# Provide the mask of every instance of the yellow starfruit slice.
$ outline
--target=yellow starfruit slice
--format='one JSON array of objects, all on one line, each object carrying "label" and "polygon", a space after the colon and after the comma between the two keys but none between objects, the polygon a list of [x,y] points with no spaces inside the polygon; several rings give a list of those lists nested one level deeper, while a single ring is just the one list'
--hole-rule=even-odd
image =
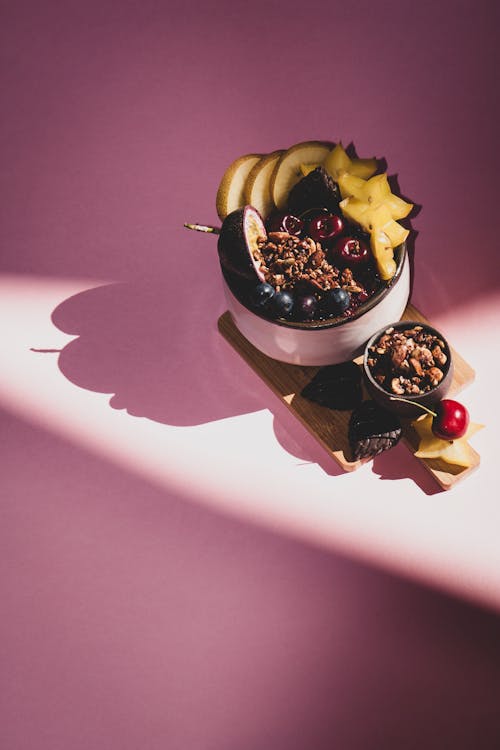
[{"label": "yellow starfruit slice", "polygon": [[346,173],[338,177],[338,185],[343,199],[350,197],[355,197],[362,200],[364,195],[364,186],[366,185],[366,181],[362,178],[352,174]]},{"label": "yellow starfruit slice", "polygon": [[472,459],[468,440],[484,426],[476,423],[470,423],[466,434],[461,438],[451,441],[443,440],[435,436],[432,431],[432,423],[433,419],[432,415],[426,415],[421,417],[412,423],[420,438],[419,447],[414,456],[421,458],[438,458],[451,465],[459,466],[465,468],[469,468],[472,464]]},{"label": "yellow starfruit slice", "polygon": [[302,176],[306,176],[315,169],[320,166],[322,165],[318,164],[305,164],[301,163],[299,166],[300,171],[302,175]]},{"label": "yellow starfruit slice", "polygon": [[351,159],[346,152],[341,143],[339,143],[330,151],[323,162],[323,166],[335,181],[338,181],[339,176],[343,174],[348,173],[364,179],[368,178],[376,172],[378,164],[376,159],[359,159],[357,158]]},{"label": "yellow starfruit slice", "polygon": [[350,197],[343,200],[339,205],[344,215],[349,219],[360,225],[367,233],[371,233],[381,230],[388,236],[391,243],[391,247],[397,247],[407,238],[409,231],[396,222],[392,217],[389,207],[382,203],[368,203],[356,197]]},{"label": "yellow starfruit slice", "polygon": [[388,281],[393,277],[396,271],[396,263],[394,259],[393,249],[387,235],[382,230],[378,230],[371,233],[370,237],[370,241],[372,252],[377,264],[377,269],[379,274],[382,279]]},{"label": "yellow starfruit slice", "polygon": [[405,241],[409,234],[409,230],[403,227],[397,222],[391,219],[385,224],[381,225],[380,229],[387,235],[393,248],[397,247]]},{"label": "yellow starfruit slice", "polygon": [[413,204],[406,202],[398,196],[392,193],[386,173],[374,176],[368,180],[364,180],[351,174],[346,174],[339,176],[338,182],[342,197],[353,197],[372,206],[384,205],[388,208],[392,219],[396,220],[404,218],[412,211]]},{"label": "yellow starfruit slice", "polygon": [[363,179],[368,179],[375,173],[378,167],[377,159],[373,158],[365,158],[361,159],[352,159],[349,173]]}]

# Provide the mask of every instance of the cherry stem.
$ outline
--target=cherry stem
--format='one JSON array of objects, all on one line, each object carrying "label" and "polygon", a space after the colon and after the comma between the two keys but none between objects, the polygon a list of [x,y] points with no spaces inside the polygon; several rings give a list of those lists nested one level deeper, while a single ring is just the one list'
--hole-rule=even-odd
[{"label": "cherry stem", "polygon": [[402,403],[407,403],[412,405],[417,406],[428,413],[434,417],[437,417],[437,413],[431,410],[422,404],[415,402],[411,401],[408,399],[403,398],[399,397],[392,396],[391,395],[390,400],[404,402]]},{"label": "cherry stem", "polygon": [[220,228],[215,226],[207,225],[203,225],[195,223],[184,223],[184,227],[196,231],[206,233],[220,234]]}]

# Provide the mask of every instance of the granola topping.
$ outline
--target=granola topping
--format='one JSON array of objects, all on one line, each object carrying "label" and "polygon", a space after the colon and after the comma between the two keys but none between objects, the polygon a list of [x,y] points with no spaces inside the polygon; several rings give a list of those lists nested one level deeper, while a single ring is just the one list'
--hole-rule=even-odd
[{"label": "granola topping", "polygon": [[368,365],[376,382],[383,388],[397,396],[424,394],[437,386],[444,377],[448,358],[444,341],[422,326],[417,325],[412,327],[398,329],[388,328],[369,350]]},{"label": "granola topping", "polygon": [[310,237],[300,238],[284,232],[270,232],[267,239],[261,238],[257,243],[257,247],[253,253],[253,257],[260,265],[260,270],[264,273],[265,281],[273,286],[277,291],[290,290],[298,285],[308,288],[313,292],[324,292],[337,287],[341,287],[350,292],[360,293],[365,291],[363,284],[355,278],[351,269],[347,268],[341,271],[338,267],[330,263],[320,242],[316,242]]}]

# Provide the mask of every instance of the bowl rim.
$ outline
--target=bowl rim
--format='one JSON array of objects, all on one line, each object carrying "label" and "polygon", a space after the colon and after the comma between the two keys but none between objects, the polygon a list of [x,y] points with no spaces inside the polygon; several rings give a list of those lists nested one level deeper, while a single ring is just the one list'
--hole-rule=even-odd
[{"label": "bowl rim", "polygon": [[236,292],[225,269],[221,266],[223,277],[231,292],[242,305],[251,313],[268,323],[291,329],[306,330],[321,330],[333,328],[339,328],[362,317],[372,309],[394,288],[401,278],[408,253],[406,240],[394,249],[394,254],[396,261],[396,271],[393,277],[382,285],[366,302],[362,303],[353,314],[348,317],[339,316],[323,320],[301,321],[281,319],[272,319],[264,314],[252,308],[241,299],[241,295]]},{"label": "bowl rim", "polygon": [[[433,326],[422,321],[410,320],[400,320],[384,326],[371,335],[364,348],[363,355],[363,370],[366,377],[372,387],[379,393],[389,399],[394,394],[382,387],[373,377],[371,373],[371,369],[367,362],[370,348],[388,329],[409,328],[416,326],[420,326],[424,329],[434,334],[444,342],[447,359],[442,380],[430,390],[420,394],[405,394],[404,398],[408,402],[417,404],[429,399],[442,385],[452,370],[453,364],[452,350],[445,336],[437,329]],[[399,403],[397,399],[395,403]]]}]

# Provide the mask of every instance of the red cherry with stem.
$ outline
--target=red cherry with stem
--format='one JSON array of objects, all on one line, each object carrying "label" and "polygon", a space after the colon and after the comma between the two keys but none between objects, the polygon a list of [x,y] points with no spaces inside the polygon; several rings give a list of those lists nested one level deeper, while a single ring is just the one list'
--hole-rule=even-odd
[{"label": "red cherry with stem", "polygon": [[350,236],[347,236],[338,238],[334,244],[334,251],[339,257],[345,265],[360,265],[365,264],[370,260],[371,254],[370,248],[364,240]]},{"label": "red cherry with stem", "polygon": [[432,427],[433,433],[438,437],[444,440],[451,440],[463,437],[466,434],[469,423],[469,414],[467,410],[463,405],[456,401],[451,399],[443,399],[438,404],[436,408],[436,415],[433,420]]},{"label": "red cherry with stem", "polygon": [[335,214],[327,213],[312,218],[308,225],[308,234],[314,241],[327,241],[331,240],[340,234],[343,230],[343,221],[341,217]]},{"label": "red cherry with stem", "polygon": [[466,434],[470,419],[468,410],[460,403],[451,399],[443,399],[435,406],[435,412],[421,404],[403,398],[395,397],[391,397],[391,399],[408,403],[418,406],[433,416],[432,425],[432,431],[435,436],[443,440],[451,441],[462,437]]}]

